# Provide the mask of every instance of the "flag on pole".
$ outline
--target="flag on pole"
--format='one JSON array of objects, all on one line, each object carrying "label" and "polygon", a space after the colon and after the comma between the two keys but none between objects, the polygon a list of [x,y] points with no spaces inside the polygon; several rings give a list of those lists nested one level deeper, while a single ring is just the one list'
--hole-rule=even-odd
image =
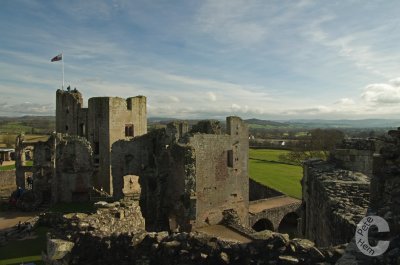
[{"label": "flag on pole", "polygon": [[64,66],[63,53],[61,53],[51,59],[51,62],[62,61],[62,91],[64,87]]},{"label": "flag on pole", "polygon": [[62,54],[60,54],[56,56],[51,59],[51,62],[53,62],[62,60]]}]

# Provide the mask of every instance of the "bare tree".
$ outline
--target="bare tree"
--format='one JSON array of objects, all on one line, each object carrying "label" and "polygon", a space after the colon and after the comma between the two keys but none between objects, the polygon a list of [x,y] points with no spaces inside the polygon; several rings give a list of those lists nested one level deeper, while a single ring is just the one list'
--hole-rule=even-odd
[{"label": "bare tree", "polygon": [[314,129],[309,132],[307,139],[298,142],[298,144],[294,147],[292,151],[280,157],[284,161],[295,164],[300,165],[303,161],[312,158],[328,159],[329,152],[333,150],[337,144],[343,140],[345,135],[342,131],[335,129]]}]

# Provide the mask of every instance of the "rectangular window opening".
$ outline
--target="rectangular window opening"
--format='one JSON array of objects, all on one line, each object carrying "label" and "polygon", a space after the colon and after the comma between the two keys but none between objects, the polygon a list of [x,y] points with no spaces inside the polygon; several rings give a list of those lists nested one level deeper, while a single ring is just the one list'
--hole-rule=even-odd
[{"label": "rectangular window opening", "polygon": [[132,124],[126,124],[125,127],[125,137],[134,137],[134,125]]}]

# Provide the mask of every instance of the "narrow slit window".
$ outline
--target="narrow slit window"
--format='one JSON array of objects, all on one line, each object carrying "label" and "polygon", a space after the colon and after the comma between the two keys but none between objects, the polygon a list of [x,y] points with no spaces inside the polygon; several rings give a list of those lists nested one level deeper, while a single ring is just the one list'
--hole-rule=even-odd
[{"label": "narrow slit window", "polygon": [[228,150],[227,153],[227,166],[229,167],[233,167],[233,150]]}]

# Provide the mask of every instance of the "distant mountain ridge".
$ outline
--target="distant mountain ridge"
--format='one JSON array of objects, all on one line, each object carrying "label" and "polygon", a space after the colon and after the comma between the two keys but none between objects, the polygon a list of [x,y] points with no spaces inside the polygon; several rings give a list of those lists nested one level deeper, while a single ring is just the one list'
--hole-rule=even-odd
[{"label": "distant mountain ridge", "polygon": [[243,120],[248,124],[254,124],[259,125],[278,126],[282,127],[284,126],[288,126],[289,124],[285,122],[281,122],[268,120],[264,120],[252,118],[253,119],[249,119]]},{"label": "distant mountain ridge", "polygon": [[[280,128],[395,128],[400,127],[400,119],[354,119],[356,120],[344,119],[331,120],[323,119],[302,119],[280,120],[266,120],[254,118],[243,120],[252,128],[263,128],[267,129]],[[36,127],[35,125],[49,129],[55,126],[55,116],[27,116],[15,117],[0,116],[0,130],[5,127],[7,123],[14,122],[22,123],[24,126]],[[186,120],[182,119],[159,117],[149,117],[148,120],[149,125],[156,124],[166,125],[170,122],[180,120]],[[186,119],[191,126],[201,120],[206,120],[204,119]],[[220,120],[223,125],[226,120]]]},{"label": "distant mountain ridge", "polygon": [[316,126],[335,128],[395,128],[400,127],[400,119],[357,119],[353,120],[345,119],[335,120],[313,119],[297,119],[293,120],[284,121],[289,124],[306,127],[310,126],[314,127]]}]

